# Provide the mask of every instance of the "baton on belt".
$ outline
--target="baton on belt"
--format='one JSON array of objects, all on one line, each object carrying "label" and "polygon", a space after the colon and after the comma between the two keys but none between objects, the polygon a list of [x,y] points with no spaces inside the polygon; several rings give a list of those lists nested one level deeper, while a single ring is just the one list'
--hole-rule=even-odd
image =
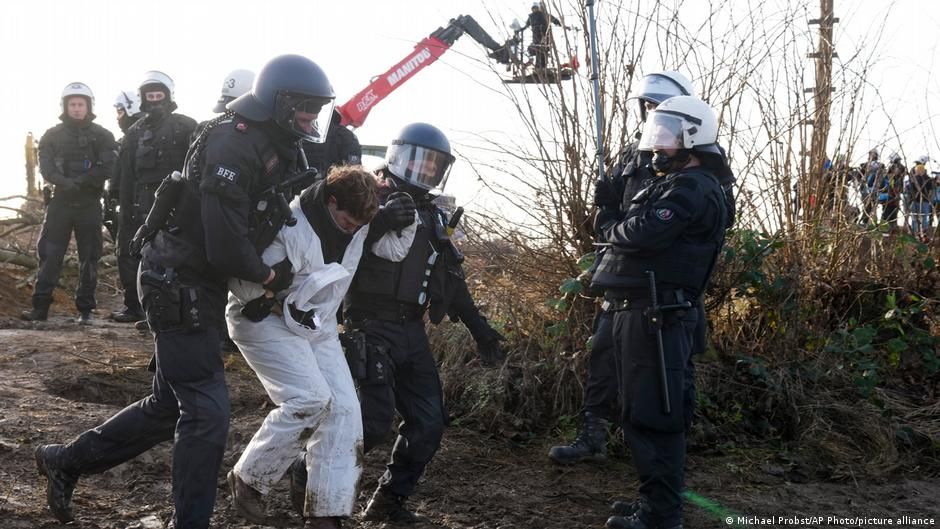
[{"label": "baton on belt", "polygon": [[663,413],[667,415],[671,413],[671,408],[667,374],[665,357],[662,334],[662,326],[663,312],[692,309],[691,301],[683,300],[679,303],[666,305],[659,304],[655,275],[655,271],[645,271],[649,278],[649,287],[651,299],[651,304],[644,312],[650,329],[656,336],[660,385],[661,390],[660,394]]}]

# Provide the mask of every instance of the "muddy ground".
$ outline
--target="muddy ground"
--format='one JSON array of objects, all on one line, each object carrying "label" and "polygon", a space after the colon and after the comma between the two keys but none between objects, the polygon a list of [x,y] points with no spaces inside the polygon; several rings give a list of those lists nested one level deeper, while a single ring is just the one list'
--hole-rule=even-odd
[{"label": "muddy ground", "polygon": [[[35,445],[63,441],[99,423],[124,406],[148,394],[150,376],[146,369],[151,349],[150,336],[104,319],[108,312],[120,304],[113,271],[103,270],[94,326],[81,328],[75,324],[68,277],[65,291],[60,289],[48,323],[22,323],[15,315],[29,307],[30,288],[16,268],[0,268],[0,529],[75,527],[57,524],[44,505],[45,480],[37,475],[32,454]],[[627,498],[636,485],[628,454],[619,452],[605,462],[569,467],[555,466],[544,456],[555,439],[540,437],[523,444],[484,432],[456,427],[449,430],[412,503],[427,520],[417,528],[602,528],[612,499]],[[908,475],[875,482],[864,478],[839,483],[807,481],[806,474],[779,462],[773,455],[755,451],[723,453],[711,447],[700,447],[689,456],[686,481],[697,501],[687,504],[686,528],[727,528],[726,516],[823,517],[822,523],[775,523],[779,527],[854,527],[858,525],[826,521],[826,517],[892,517],[892,527],[924,527],[897,522],[901,516],[927,517],[940,526],[940,480]],[[161,528],[170,515],[170,448],[168,443],[103,474],[82,478],[74,498],[78,526],[89,528]],[[234,414],[222,472],[229,470],[271,406],[255,377],[236,353],[225,360]],[[222,473],[212,528],[263,527],[244,523],[234,514]],[[286,482],[270,497],[271,527],[302,527],[302,521],[288,511]],[[365,504],[383,467],[388,447],[370,452],[361,486],[359,509]],[[383,527],[351,519],[345,527]],[[866,527],[885,526],[877,522]]]}]

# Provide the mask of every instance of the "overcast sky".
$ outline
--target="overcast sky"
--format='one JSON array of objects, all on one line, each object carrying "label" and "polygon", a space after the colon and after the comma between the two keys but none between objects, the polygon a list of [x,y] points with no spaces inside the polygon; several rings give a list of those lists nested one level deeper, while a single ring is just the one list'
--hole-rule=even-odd
[{"label": "overcast sky", "polygon": [[[72,80],[88,83],[96,94],[97,122],[118,133],[112,103],[120,89],[135,89],[146,70],[162,70],[175,79],[179,111],[199,120],[209,118],[224,75],[233,68],[259,69],[269,58],[282,53],[302,53],[320,64],[330,78],[341,103],[411,51],[415,43],[458,14],[472,14],[497,41],[506,38],[508,21],[527,16],[531,1],[381,0],[331,2],[316,0],[225,1],[165,0],[144,2],[101,0],[74,2],[44,0],[4,1],[4,15],[0,21],[0,62],[4,70],[0,93],[6,107],[4,126],[0,128],[0,196],[23,193],[23,147],[26,131],[39,135],[58,121],[61,88]],[[843,57],[849,56],[863,36],[883,26],[884,33],[877,66],[870,72],[872,83],[879,87],[884,107],[903,131],[905,152],[912,157],[928,152],[940,156],[930,112],[939,112],[938,67],[937,44],[940,27],[940,2],[919,0],[836,0],[836,48]],[[465,36],[436,64],[420,73],[374,109],[364,127],[356,131],[363,144],[385,144],[404,123],[423,120],[441,126],[458,149],[473,141],[473,132],[494,136],[519,134],[513,108],[502,92],[501,78],[489,68],[483,48]],[[463,161],[458,161],[448,187],[462,205],[484,196]],[[881,143],[889,126],[883,116],[875,115],[864,142]],[[747,8],[747,0],[733,0],[734,7]],[[884,149],[899,147],[892,139]]]}]

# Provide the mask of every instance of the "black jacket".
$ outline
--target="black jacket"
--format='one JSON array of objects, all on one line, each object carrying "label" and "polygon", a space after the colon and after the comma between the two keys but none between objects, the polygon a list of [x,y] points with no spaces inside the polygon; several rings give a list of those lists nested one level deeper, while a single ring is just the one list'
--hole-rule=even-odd
[{"label": "black jacket", "polygon": [[106,181],[110,177],[114,162],[115,140],[112,133],[88,119],[80,122],[64,117],[61,123],[45,132],[39,141],[39,160],[40,170],[44,180],[55,186],[55,199],[86,203],[99,202]]}]

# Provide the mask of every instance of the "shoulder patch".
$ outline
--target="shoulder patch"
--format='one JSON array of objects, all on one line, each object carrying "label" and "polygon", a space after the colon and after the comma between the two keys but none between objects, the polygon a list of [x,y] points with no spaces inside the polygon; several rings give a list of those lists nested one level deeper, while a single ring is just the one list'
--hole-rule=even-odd
[{"label": "shoulder patch", "polygon": [[235,127],[237,131],[243,132],[243,133],[247,131],[248,127],[247,123],[243,122],[238,122]]},{"label": "shoulder patch", "polygon": [[265,162],[265,167],[268,174],[272,173],[279,163],[279,159],[276,153],[270,156]]},{"label": "shoulder patch", "polygon": [[216,164],[213,168],[211,172],[214,176],[221,179],[232,183],[236,183],[238,179],[239,175],[238,171],[232,168],[220,164]]},{"label": "shoulder patch", "polygon": [[658,219],[664,222],[669,222],[674,216],[674,210],[667,208],[660,208],[655,211],[655,214]]}]

